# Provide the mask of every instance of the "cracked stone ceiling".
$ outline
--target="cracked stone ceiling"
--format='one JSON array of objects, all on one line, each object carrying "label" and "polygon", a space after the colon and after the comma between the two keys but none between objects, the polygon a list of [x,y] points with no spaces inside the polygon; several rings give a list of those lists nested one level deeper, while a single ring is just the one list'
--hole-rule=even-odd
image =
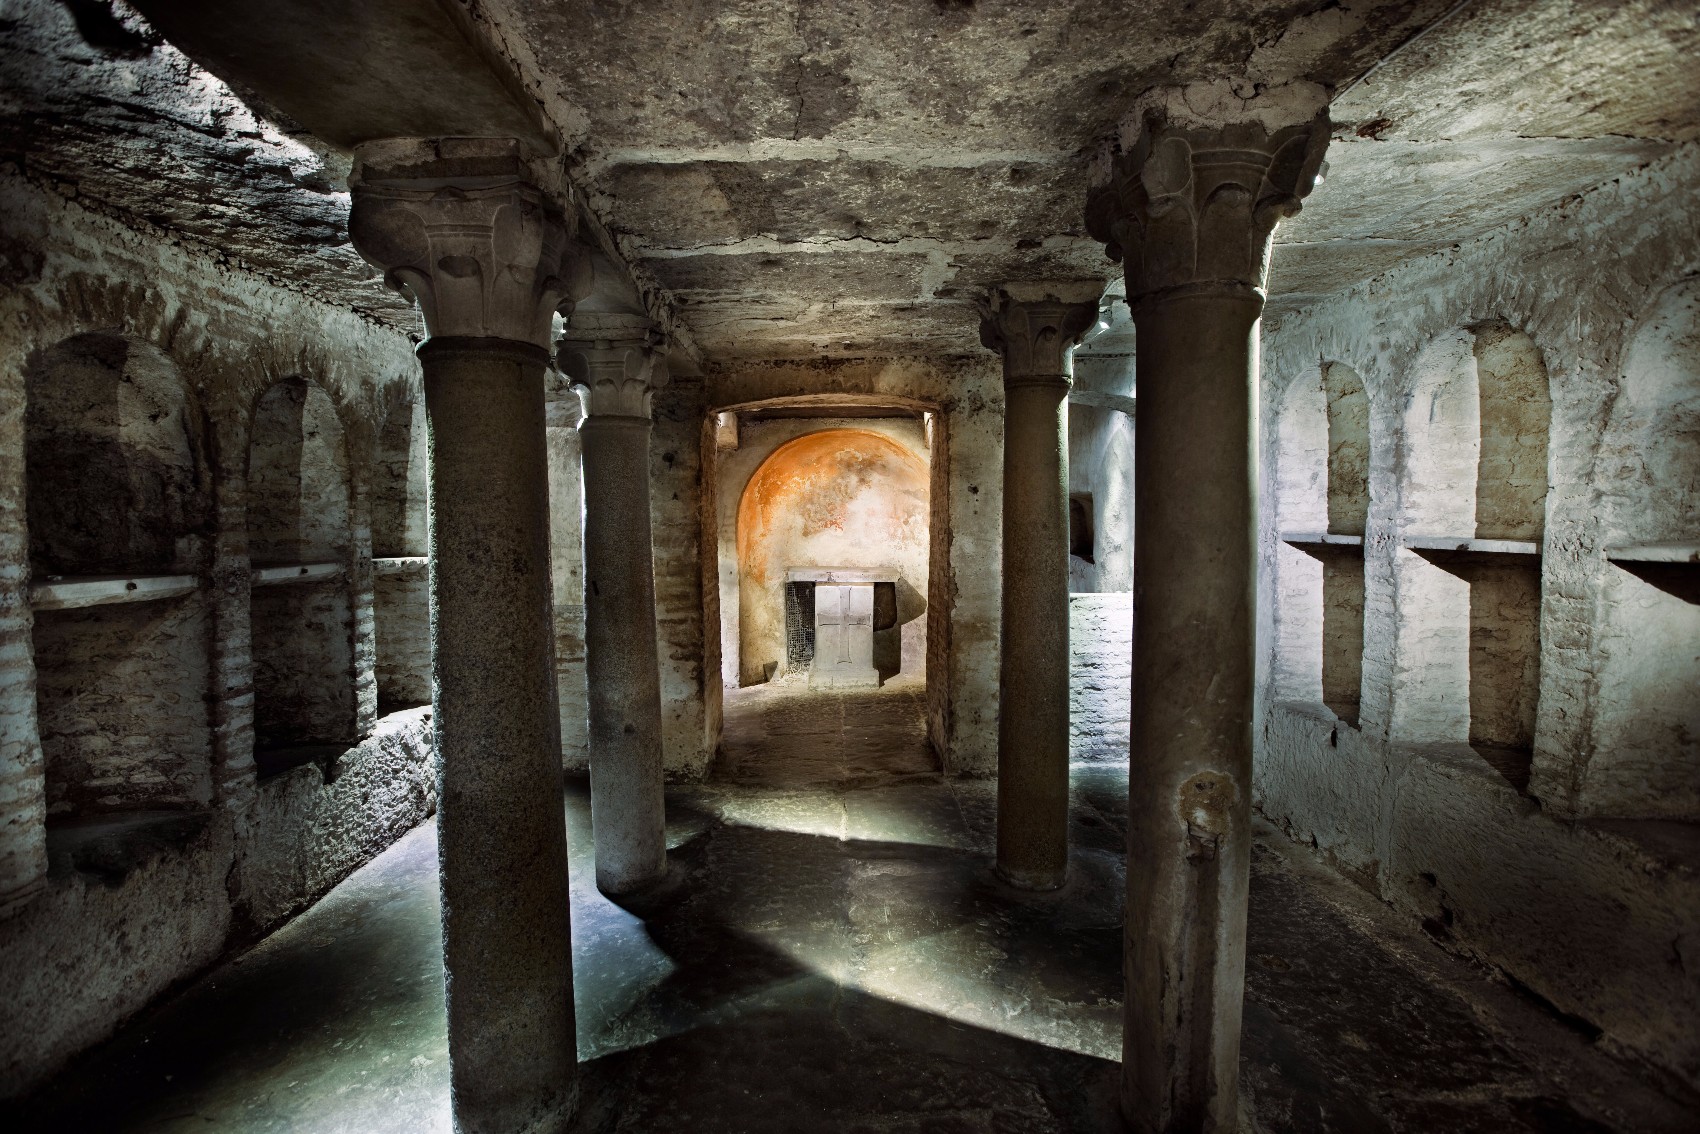
[{"label": "cracked stone ceiling", "polygon": [[[673,308],[704,360],[979,351],[971,298],[1002,279],[1112,277],[1114,270],[1081,225],[1087,161],[1138,95],[1154,85],[1221,78],[1319,81],[1337,89],[1327,180],[1279,234],[1271,281],[1273,312],[1291,309],[1610,179],[1692,139],[1700,105],[1700,30],[1694,3],[1603,0],[1216,0],[1139,4],[1114,0],[481,0],[468,6],[483,47],[507,63],[565,143],[567,170],[633,272]],[[292,285],[413,329],[418,323],[353,254],[342,231],[346,156],[244,102],[158,37],[122,2],[17,0],[0,8],[0,156],[97,204],[207,241]]]}]

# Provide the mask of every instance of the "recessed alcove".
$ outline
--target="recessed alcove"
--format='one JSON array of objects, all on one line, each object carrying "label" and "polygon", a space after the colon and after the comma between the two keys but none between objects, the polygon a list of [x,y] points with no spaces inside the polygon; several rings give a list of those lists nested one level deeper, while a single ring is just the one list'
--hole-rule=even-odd
[{"label": "recessed alcove", "polygon": [[211,798],[209,615],[200,589],[211,511],[200,416],[173,361],[156,348],[116,332],[78,334],[32,356],[25,370],[26,484],[38,728],[44,759],[49,824],[205,807]]},{"label": "recessed alcove", "polygon": [[1283,699],[1324,704],[1341,722],[1356,726],[1360,714],[1364,623],[1364,539],[1369,509],[1370,405],[1360,376],[1345,364],[1328,363],[1290,386],[1278,422],[1280,480],[1277,486],[1277,519],[1282,537],[1279,630],[1286,641],[1284,672],[1276,676],[1284,689]]},{"label": "recessed alcove", "polygon": [[1601,446],[1602,610],[1606,618],[1599,632],[1601,661],[1593,751],[1585,767],[1578,809],[1583,815],[1700,820],[1700,615],[1700,279],[1691,278],[1666,288],[1639,320],[1627,348]]},{"label": "recessed alcove", "polygon": [[428,703],[432,697],[428,545],[428,451],[424,403],[417,401],[391,407],[379,436],[371,493],[377,686],[380,712]]},{"label": "recessed alcove", "polygon": [[276,383],[260,399],[254,412],[249,453],[247,520],[252,577],[250,605],[255,701],[256,762],[263,777],[324,756],[324,749],[352,743],[356,733],[350,583],[346,566],[352,545],[347,450],[334,403],[321,387],[298,378]]},{"label": "recessed alcove", "polygon": [[1411,708],[1404,718],[1408,740],[1465,742],[1519,791],[1527,790],[1532,762],[1540,687],[1542,576],[1551,404],[1546,368],[1537,347],[1525,333],[1495,321],[1443,336],[1418,356],[1404,425],[1409,439],[1401,498],[1406,521],[1402,538],[1402,626],[1408,670],[1400,695]]}]

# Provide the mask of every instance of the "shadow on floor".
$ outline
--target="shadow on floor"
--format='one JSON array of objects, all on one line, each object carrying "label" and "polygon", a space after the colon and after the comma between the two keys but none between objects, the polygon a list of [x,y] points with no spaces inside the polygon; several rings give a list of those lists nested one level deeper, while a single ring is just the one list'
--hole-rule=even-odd
[{"label": "shadow on floor", "polygon": [[[615,904],[594,890],[587,784],[568,782],[575,987],[585,1100],[581,1132],[794,1132],[1112,1132],[1121,1025],[1121,936],[1127,768],[1098,765],[1073,769],[1070,883],[1052,895],[1011,892],[990,873],[996,793],[992,782],[952,780],[915,765],[918,697],[878,696],[816,713],[805,703],[728,715],[738,757],[717,782],[669,790],[670,876],[653,891]],[[1442,951],[1267,828],[1254,848],[1241,1083],[1261,1134],[1633,1134],[1692,1130],[1692,1114],[1551,1018],[1505,1008],[1505,988]],[[433,825],[414,831],[281,931],[129,1025],[0,1123],[10,1131],[448,1131],[448,1087]]]}]

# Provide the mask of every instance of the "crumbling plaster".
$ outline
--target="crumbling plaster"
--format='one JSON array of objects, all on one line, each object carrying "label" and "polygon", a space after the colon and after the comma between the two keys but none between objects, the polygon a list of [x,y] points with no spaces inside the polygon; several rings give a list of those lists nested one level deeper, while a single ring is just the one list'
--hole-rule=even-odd
[{"label": "crumbling plaster", "polygon": [[[421,715],[376,721],[368,487],[377,431],[387,405],[417,397],[417,368],[408,338],[345,309],[312,301],[209,253],[190,240],[118,224],[23,176],[0,175],[0,260],[7,286],[0,290],[0,972],[4,974],[0,1095],[23,1091],[164,990],[304,905],[429,813],[434,803],[427,734]],[[97,839],[95,858],[82,853],[90,828],[63,828],[47,837],[32,639],[25,501],[24,374],[35,353],[91,329],[120,334],[168,355],[204,425],[212,490],[211,528],[200,562],[186,565],[202,580],[196,592],[175,601],[201,619],[207,688],[197,695],[212,742],[202,809],[168,822],[165,835]],[[260,782],[255,775],[245,479],[253,411],[266,389],[296,375],[308,377],[330,397],[349,450],[349,522],[346,592],[354,608],[352,683],[362,741],[323,772],[311,764]]]},{"label": "crumbling plaster", "polygon": [[[1700,1050],[1691,1024],[1700,1008],[1700,989],[1679,958],[1700,930],[1700,878],[1691,841],[1665,839],[1658,824],[1590,818],[1589,764],[1596,756],[1602,616],[1617,567],[1606,560],[1602,471],[1613,463],[1604,432],[1625,363],[1625,345],[1662,289],[1700,270],[1700,245],[1686,211],[1700,180],[1700,151],[1690,144],[1661,160],[1476,239],[1410,263],[1300,312],[1274,316],[1264,326],[1262,440],[1265,484],[1288,484],[1294,434],[1282,428],[1284,398],[1326,363],[1344,362],[1362,377],[1372,411],[1361,723],[1354,729],[1317,704],[1290,701],[1283,621],[1316,616],[1290,594],[1292,557],[1280,543],[1275,507],[1263,507],[1258,800],[1264,812],[1452,946],[1499,967],[1559,1009],[1599,1025],[1610,1039],[1700,1083]],[[1434,349],[1458,331],[1501,322],[1528,333],[1544,362],[1553,403],[1542,559],[1540,707],[1529,796],[1521,795],[1469,747],[1409,734],[1421,721],[1404,707],[1438,659],[1428,629],[1439,611],[1404,592],[1415,554],[1399,545],[1411,522],[1406,499],[1420,439],[1408,431],[1410,400]],[[1621,800],[1605,816],[1694,817],[1682,794],[1651,792],[1626,811]]]}]

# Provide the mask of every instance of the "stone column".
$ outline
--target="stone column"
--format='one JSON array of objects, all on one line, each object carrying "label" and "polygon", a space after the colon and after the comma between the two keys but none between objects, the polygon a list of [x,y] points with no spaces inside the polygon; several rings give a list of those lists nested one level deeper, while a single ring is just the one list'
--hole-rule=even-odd
[{"label": "stone column", "polygon": [[1049,890],[1063,884],[1067,865],[1069,718],[1068,552],[1066,403],[1070,384],[1068,350],[1096,320],[1101,283],[1007,285],[990,296],[981,326],[982,343],[1003,355],[1005,392],[998,777],[997,871],[1005,880],[1022,889]]},{"label": "stone column", "polygon": [[666,872],[660,688],[649,493],[650,394],[667,374],[649,321],[640,315],[588,313],[575,316],[558,346],[558,364],[583,390],[586,414],[580,425],[585,509],[584,538],[587,670],[588,674],[592,815],[598,887],[609,894],[630,892],[659,880]]},{"label": "stone column", "polygon": [[451,1080],[455,1129],[466,1134],[562,1130],[578,1102],[566,839],[553,672],[544,415],[544,375],[552,314],[588,282],[585,260],[572,252],[567,225],[529,179],[515,141],[484,139],[396,139],[362,145],[356,152],[350,233],[359,252],[420,303],[430,338],[420,349],[429,426],[435,743],[441,779],[438,820]]},{"label": "stone column", "polygon": [[[1227,1132],[1235,1129],[1249,865],[1257,500],[1256,495],[1257,331],[1270,238],[1277,219],[1294,214],[1317,176],[1328,134],[1321,89],[1283,87],[1243,101],[1206,86],[1159,97],[1137,113],[1087,207],[1089,228],[1124,265],[1128,298],[1136,325],[1139,415],[1135,462],[1135,622],[1125,956],[1126,989],[1122,1094],[1123,1115],[1138,1132]],[[1202,120],[1198,106],[1234,107],[1237,119]]]}]

